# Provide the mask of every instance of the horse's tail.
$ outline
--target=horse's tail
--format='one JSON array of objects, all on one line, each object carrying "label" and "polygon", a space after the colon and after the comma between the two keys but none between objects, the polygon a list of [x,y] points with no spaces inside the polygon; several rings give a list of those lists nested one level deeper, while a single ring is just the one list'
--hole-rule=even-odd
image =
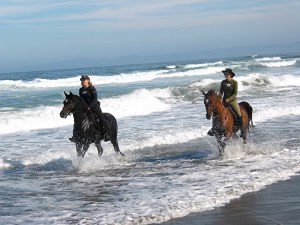
[{"label": "horse's tail", "polygon": [[249,126],[252,127],[254,126],[253,123],[252,117],[253,109],[249,103],[244,101],[239,103],[242,107],[244,107],[248,115],[249,119]]},{"label": "horse's tail", "polygon": [[103,113],[104,118],[105,118],[109,125],[110,133],[111,138],[117,138],[118,128],[117,120],[116,119],[112,114],[108,113]]}]

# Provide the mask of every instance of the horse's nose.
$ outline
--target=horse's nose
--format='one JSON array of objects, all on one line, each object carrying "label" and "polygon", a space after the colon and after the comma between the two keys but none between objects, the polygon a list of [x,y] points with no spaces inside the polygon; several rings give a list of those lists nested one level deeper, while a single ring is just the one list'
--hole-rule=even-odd
[{"label": "horse's nose", "polygon": [[206,118],[209,119],[211,118],[211,115],[207,114],[206,113]]},{"label": "horse's nose", "polygon": [[60,117],[63,118],[65,118],[65,114],[62,110],[60,113]]}]

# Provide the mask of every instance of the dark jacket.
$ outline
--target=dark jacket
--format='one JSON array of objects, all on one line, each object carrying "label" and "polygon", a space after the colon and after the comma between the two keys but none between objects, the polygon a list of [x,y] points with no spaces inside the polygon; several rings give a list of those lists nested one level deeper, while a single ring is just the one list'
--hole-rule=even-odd
[{"label": "dark jacket", "polygon": [[97,92],[95,87],[93,86],[89,86],[89,87],[85,89],[86,88],[82,87],[79,89],[79,93],[80,97],[82,97],[85,101],[90,109],[92,109],[98,107],[99,107],[100,104],[97,98]]}]

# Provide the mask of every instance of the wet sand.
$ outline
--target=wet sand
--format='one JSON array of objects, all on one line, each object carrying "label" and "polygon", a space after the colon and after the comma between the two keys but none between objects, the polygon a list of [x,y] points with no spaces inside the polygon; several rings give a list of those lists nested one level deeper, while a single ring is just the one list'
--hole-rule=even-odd
[{"label": "wet sand", "polygon": [[167,225],[276,225],[300,225],[300,175],[297,175],[288,180],[279,182],[268,186],[258,192],[248,193],[242,196],[241,198],[232,200],[232,201],[224,206],[208,211],[190,214],[184,217],[171,220],[160,224]]}]

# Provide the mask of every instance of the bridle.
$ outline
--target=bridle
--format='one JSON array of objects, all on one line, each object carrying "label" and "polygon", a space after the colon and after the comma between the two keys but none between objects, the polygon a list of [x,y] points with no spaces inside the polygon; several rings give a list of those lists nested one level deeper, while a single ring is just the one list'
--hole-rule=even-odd
[{"label": "bridle", "polygon": [[[205,94],[204,105],[205,103],[206,110],[208,113],[208,105],[210,105],[212,109],[213,118],[216,117],[217,117],[217,113],[215,100],[214,101],[209,97],[213,97],[213,95],[211,95]],[[226,107],[225,107],[223,103],[222,102],[223,108],[220,114],[220,115],[223,114],[224,111]]]},{"label": "bridle", "polygon": [[68,100],[67,98],[63,103],[64,104],[62,108],[62,113],[63,111],[66,115],[66,117],[70,115],[72,113],[73,113],[71,109],[69,108],[71,108],[75,105],[74,104],[73,102],[72,104],[67,106],[66,104]]},{"label": "bridle", "polygon": [[[63,103],[64,105],[62,111],[67,112],[68,112],[67,115],[68,117],[71,113],[74,114],[83,112],[87,111],[84,109],[79,109],[75,110],[76,106],[75,108],[75,101],[74,99],[70,100],[73,102],[71,103],[67,106],[66,105],[67,101],[71,101],[67,98],[66,99]],[[85,104],[84,100],[82,98],[78,97],[78,98],[81,102]],[[78,96],[73,96],[76,97]]]}]

